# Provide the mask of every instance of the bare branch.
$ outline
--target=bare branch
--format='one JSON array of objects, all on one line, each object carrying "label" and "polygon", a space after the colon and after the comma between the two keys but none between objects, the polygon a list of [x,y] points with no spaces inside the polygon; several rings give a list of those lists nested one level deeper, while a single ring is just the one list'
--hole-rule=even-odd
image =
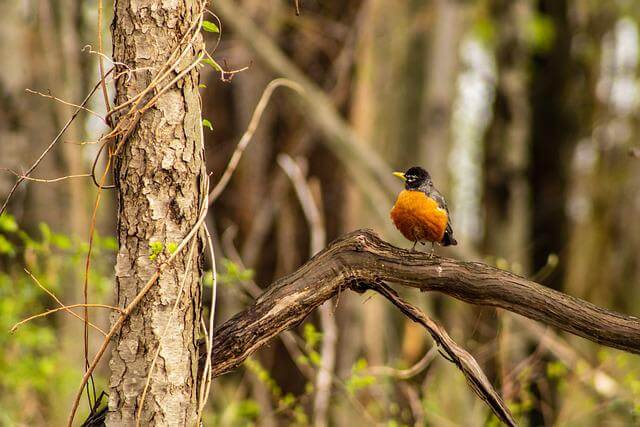
[{"label": "bare branch", "polygon": [[[60,307],[64,307],[67,312],[83,322],[85,320],[74,312],[66,307],[54,293],[46,288],[29,270],[25,268],[24,270],[32,279],[36,284],[41,289],[57,302]],[[101,333],[104,337],[107,334],[100,328],[92,323],[87,321],[90,326]]]},{"label": "bare branch", "polygon": [[90,174],[83,174],[69,175],[56,178],[47,179],[43,178],[36,178],[23,175],[15,171],[8,168],[0,168],[2,170],[8,172],[12,174],[18,178],[29,181],[43,183],[53,183],[69,179],[78,178],[87,178],[91,176]]},{"label": "bare branch", "polygon": [[[70,305],[64,305],[55,309],[51,309],[39,314],[33,315],[13,325],[9,332],[13,333],[21,326],[26,323],[37,318],[44,317],[56,312],[63,311],[69,312],[76,316],[76,314],[69,309],[80,307],[87,308],[91,307],[94,308],[103,308],[110,309],[116,311],[121,311],[119,308],[107,305],[101,304],[74,304]],[[103,331],[93,324],[88,324],[95,328],[104,335],[107,336]]]},{"label": "bare branch", "polygon": [[275,89],[281,86],[283,86],[298,92],[303,90],[299,84],[286,79],[275,79],[268,84],[263,93],[253,113],[248,126],[241,138],[220,180],[212,190],[209,196],[209,202],[213,203],[225,189],[233,173],[237,167],[244,151],[248,145],[255,132],[266,107]]},{"label": "bare branch", "polygon": [[86,107],[66,101],[53,95],[49,92],[50,93],[44,93],[27,88],[24,90],[28,93],[36,95],[56,101],[65,105],[77,108],[89,113],[105,122],[105,118],[98,113]]},{"label": "bare branch", "polygon": [[397,369],[387,366],[373,366],[368,368],[367,371],[369,374],[383,376],[387,376],[402,380],[407,380],[423,372],[432,362],[436,355],[437,347],[431,347],[422,358],[411,367],[407,369]]},{"label": "bare branch", "polygon": [[[102,80],[94,86],[94,87],[80,104],[71,117],[48,146],[30,168],[25,172],[23,177],[19,178],[9,192],[3,204],[0,208],[0,216],[4,212],[12,196],[21,183],[34,171],[46,156],[54,147],[58,143],[60,139],[93,95],[100,85]],[[111,73],[111,69],[107,74]]]},{"label": "bare branch", "polygon": [[397,248],[385,242],[370,230],[358,230],[335,241],[295,272],[277,281],[249,307],[222,325],[216,332],[212,357],[213,375],[218,376],[230,371],[239,365],[251,354],[281,332],[303,321],[312,311],[344,289],[360,291],[371,288],[379,291],[381,282],[390,282],[427,291],[438,291],[473,304],[498,307],[550,325],[601,344],[631,352],[640,354],[640,321],[635,317],[615,313],[582,300],[548,288],[508,272],[480,263],[459,261],[447,258],[434,257]]},{"label": "bare branch", "polygon": [[468,352],[453,341],[444,328],[423,313],[419,309],[400,298],[394,290],[382,283],[376,283],[372,288],[393,303],[406,316],[425,327],[434,340],[446,353],[448,357],[463,373],[468,383],[473,390],[492,410],[504,423],[510,426],[515,426],[516,422],[506,405],[493,387],[477,362]]}]

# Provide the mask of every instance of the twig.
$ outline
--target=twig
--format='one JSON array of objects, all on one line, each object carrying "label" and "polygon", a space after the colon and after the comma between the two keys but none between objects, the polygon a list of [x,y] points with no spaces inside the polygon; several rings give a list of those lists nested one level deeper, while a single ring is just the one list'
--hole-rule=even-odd
[{"label": "twig", "polygon": [[[119,308],[107,305],[101,304],[74,304],[70,305],[66,305],[53,309],[48,310],[45,312],[33,315],[15,324],[10,330],[13,334],[19,327],[28,322],[37,318],[48,316],[50,314],[61,311],[70,311],[71,308],[83,307],[86,308],[90,307],[95,308],[103,308],[110,309],[116,311],[122,311]],[[98,330],[104,334],[104,332],[99,329]]]},{"label": "twig", "polygon": [[79,178],[87,178],[91,176],[90,174],[85,174],[69,175],[57,178],[49,179],[39,178],[35,178],[20,174],[8,168],[2,168],[0,169],[9,172],[15,176],[22,179],[33,182],[46,183],[53,183],[61,181],[68,179]]},{"label": "twig", "polygon": [[224,82],[230,82],[236,74],[243,72],[249,69],[249,66],[245,66],[238,69],[226,70],[213,58],[209,52],[205,50],[205,54],[212,64],[214,64],[214,68],[220,73],[220,79]]},{"label": "twig", "polygon": [[74,107],[80,109],[93,115],[103,121],[105,121],[104,117],[98,113],[86,107],[69,102],[55,96],[51,94],[52,93],[47,94],[27,88],[24,90],[28,93],[38,95],[42,97],[54,100],[65,105]]},{"label": "twig", "polygon": [[504,423],[510,426],[516,426],[516,422],[507,406],[493,387],[473,356],[452,340],[444,328],[427,316],[416,307],[401,299],[394,290],[382,283],[377,283],[371,288],[382,295],[394,304],[403,313],[409,318],[425,327],[437,344],[445,351],[447,355],[463,373],[468,383],[473,390],[492,410],[497,417]]},{"label": "twig", "polygon": [[[99,189],[111,189],[115,188],[115,185],[105,185],[103,181],[99,182],[96,178],[96,168],[99,161],[104,150],[109,144],[110,140],[104,140],[100,145],[97,152],[94,157],[91,168],[91,172],[90,175],[95,186]],[[107,162],[107,166],[104,173],[108,171],[111,160],[110,157]]]},{"label": "twig", "polygon": [[[593,366],[571,346],[567,343],[556,333],[549,328],[545,328],[526,318],[519,316],[511,316],[523,329],[524,332],[539,341],[542,348],[546,350],[561,362],[568,368],[575,371],[578,378],[581,382],[591,388],[599,395],[605,398],[612,398],[615,396],[627,400],[633,400],[633,395],[629,390],[617,381],[608,373],[602,369]],[[576,369],[579,365],[580,369]]]},{"label": "twig", "polygon": [[[201,25],[203,16],[202,10],[192,22],[182,38],[163,66],[145,89],[132,98],[118,105],[113,107],[107,115],[107,119],[115,113],[129,105],[133,104],[133,108],[129,110],[129,114],[135,110],[145,96],[150,92],[176,68],[184,57],[191,51],[193,41]],[[173,57],[179,53],[178,58]],[[189,40],[185,43],[189,35]]]},{"label": "twig", "polygon": [[[71,117],[66,123],[53,140],[29,169],[25,172],[24,176],[27,177],[35,170],[44,158],[54,147],[59,141],[62,136],[75,119],[82,109],[93,95],[102,82],[98,82],[81,103]],[[11,198],[18,187],[26,178],[20,177],[16,182],[9,192],[3,204],[0,208],[0,216],[4,213]],[[108,75],[112,70],[111,70],[106,74]]]},{"label": "twig", "polygon": [[123,62],[115,61],[110,57],[106,55],[100,51],[94,51],[91,44],[86,44],[80,51],[85,52],[92,54],[98,55],[104,59],[108,61],[114,66],[120,66],[127,69],[127,71],[122,73],[129,73],[133,72],[129,66]]},{"label": "twig", "polygon": [[209,197],[209,202],[213,203],[225,189],[232,175],[237,167],[243,153],[249,143],[255,132],[266,107],[275,89],[281,86],[286,87],[300,93],[303,90],[300,85],[290,80],[281,78],[273,80],[269,83],[262,94],[260,99],[253,113],[247,128],[240,140],[222,176],[216,185],[211,191]]},{"label": "twig", "polygon": [[211,50],[211,53],[215,53],[217,50],[221,42],[223,31],[223,26],[222,22],[218,16],[208,8],[205,8],[205,12],[209,13],[216,21],[217,26],[219,31],[218,30],[216,42],[214,46]]},{"label": "twig", "polygon": [[98,0],[98,15],[97,32],[99,60],[98,62],[100,75],[100,79],[107,115],[105,122],[110,125],[111,121],[109,114],[111,109],[110,104],[109,97],[106,85],[105,79],[104,62],[102,52],[102,28],[103,8],[103,4],[102,0]]},{"label": "twig", "polygon": [[211,359],[213,341],[215,332],[214,328],[215,308],[217,297],[217,272],[214,248],[211,236],[207,226],[205,224],[204,229],[207,240],[207,244],[209,248],[209,255],[211,260],[212,270],[212,293],[209,317],[209,326],[206,334],[207,340],[207,349],[205,366],[203,374],[204,380],[201,381],[200,397],[201,401],[198,406],[198,412],[196,425],[200,424],[201,417],[210,392],[212,380]]},{"label": "twig", "polygon": [[409,379],[423,372],[432,362],[437,352],[437,347],[431,347],[421,359],[408,369],[397,369],[387,366],[373,366],[367,369],[367,372],[373,375],[382,376],[387,376],[403,380]]},{"label": "twig", "polygon": [[311,231],[310,257],[312,257],[326,246],[326,234],[323,216],[320,209],[317,205],[300,167],[289,155],[283,153],[279,155],[277,159],[278,163],[285,172],[291,181]]},{"label": "twig", "polygon": [[[32,279],[37,285],[39,287],[53,299],[62,307],[66,306],[59,300],[55,294],[42,285],[40,281],[26,268],[24,270]],[[84,321],[84,319],[74,312],[68,308],[67,312],[82,321]],[[95,325],[91,323],[88,324],[101,333],[106,336],[106,333],[102,329]]]},{"label": "twig", "polygon": [[410,407],[413,414],[414,422],[414,427],[422,427],[426,425],[424,418],[424,413],[423,404],[415,388],[409,384],[405,382],[398,383],[398,385],[405,395],[407,396]]},{"label": "twig", "polygon": [[[111,156],[108,156],[107,164],[99,185],[94,204],[89,231],[89,238],[88,249],[85,261],[85,267],[83,283],[83,298],[84,304],[88,304],[88,296],[89,278],[91,259],[93,248],[93,239],[94,239],[98,208],[100,203],[103,186],[107,176],[111,161]],[[88,332],[89,314],[87,307],[85,306],[83,314],[84,314],[84,321],[83,336],[85,371],[89,366],[89,336]],[[93,378],[91,376],[91,383],[93,389],[94,387]],[[95,396],[95,389],[94,391],[94,398]]]}]

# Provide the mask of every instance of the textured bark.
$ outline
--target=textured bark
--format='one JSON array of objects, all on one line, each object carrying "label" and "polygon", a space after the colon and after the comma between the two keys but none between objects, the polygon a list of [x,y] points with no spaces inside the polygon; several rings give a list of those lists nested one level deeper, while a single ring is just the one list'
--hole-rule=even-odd
[{"label": "textured bark", "polygon": [[[156,104],[142,116],[135,130],[126,142],[116,161],[115,172],[119,200],[118,223],[119,250],[116,268],[117,305],[123,307],[130,303],[156,269],[158,259],[152,260],[150,256],[150,243],[159,241],[166,248],[169,243],[179,243],[197,221],[205,177],[201,133],[200,103],[197,91],[199,75],[194,70],[159,98]],[[194,425],[196,412],[197,359],[196,344],[200,320],[199,305],[200,250],[196,248],[190,260],[185,249],[169,268],[165,269],[158,281],[124,324],[120,333],[114,340],[110,365],[111,371],[108,425],[134,425],[137,409],[142,404],[141,425]],[[113,28],[114,58],[132,68],[157,67],[153,70],[134,73],[129,80],[123,77],[117,81],[117,104],[122,103],[144,89],[181,40],[198,11],[198,2],[194,0],[174,1],[148,0],[142,2],[122,0],[116,2]],[[191,50],[177,69],[183,69],[191,63],[203,46],[198,34]],[[160,353],[151,377],[145,401],[139,402],[148,375],[150,366],[159,345]],[[174,315],[170,316],[183,280],[184,289]],[[164,83],[174,77],[173,72]]]}]

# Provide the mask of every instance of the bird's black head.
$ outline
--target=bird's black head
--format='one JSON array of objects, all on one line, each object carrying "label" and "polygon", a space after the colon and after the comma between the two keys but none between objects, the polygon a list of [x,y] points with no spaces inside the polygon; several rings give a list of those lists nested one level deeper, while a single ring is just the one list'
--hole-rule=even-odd
[{"label": "bird's black head", "polygon": [[427,171],[420,167],[415,166],[410,168],[405,173],[396,172],[393,174],[399,177],[405,181],[405,188],[408,190],[414,190],[419,188],[425,184],[431,183],[431,178],[429,173]]}]

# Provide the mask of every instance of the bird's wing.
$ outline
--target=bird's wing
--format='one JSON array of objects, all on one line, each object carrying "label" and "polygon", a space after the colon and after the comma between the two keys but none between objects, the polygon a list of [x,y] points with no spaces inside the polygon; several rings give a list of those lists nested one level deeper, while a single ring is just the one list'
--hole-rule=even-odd
[{"label": "bird's wing", "polygon": [[434,188],[427,192],[429,197],[436,201],[439,207],[447,212],[447,225],[445,231],[445,236],[443,240],[445,246],[452,245],[456,245],[457,243],[456,239],[453,236],[453,231],[451,223],[451,216],[448,209],[447,204],[445,199],[439,191]]},{"label": "bird's wing", "polygon": [[445,198],[441,195],[439,191],[435,189],[432,189],[427,193],[428,197],[429,197],[436,201],[439,207],[447,212],[447,215],[449,215],[449,212]]}]

